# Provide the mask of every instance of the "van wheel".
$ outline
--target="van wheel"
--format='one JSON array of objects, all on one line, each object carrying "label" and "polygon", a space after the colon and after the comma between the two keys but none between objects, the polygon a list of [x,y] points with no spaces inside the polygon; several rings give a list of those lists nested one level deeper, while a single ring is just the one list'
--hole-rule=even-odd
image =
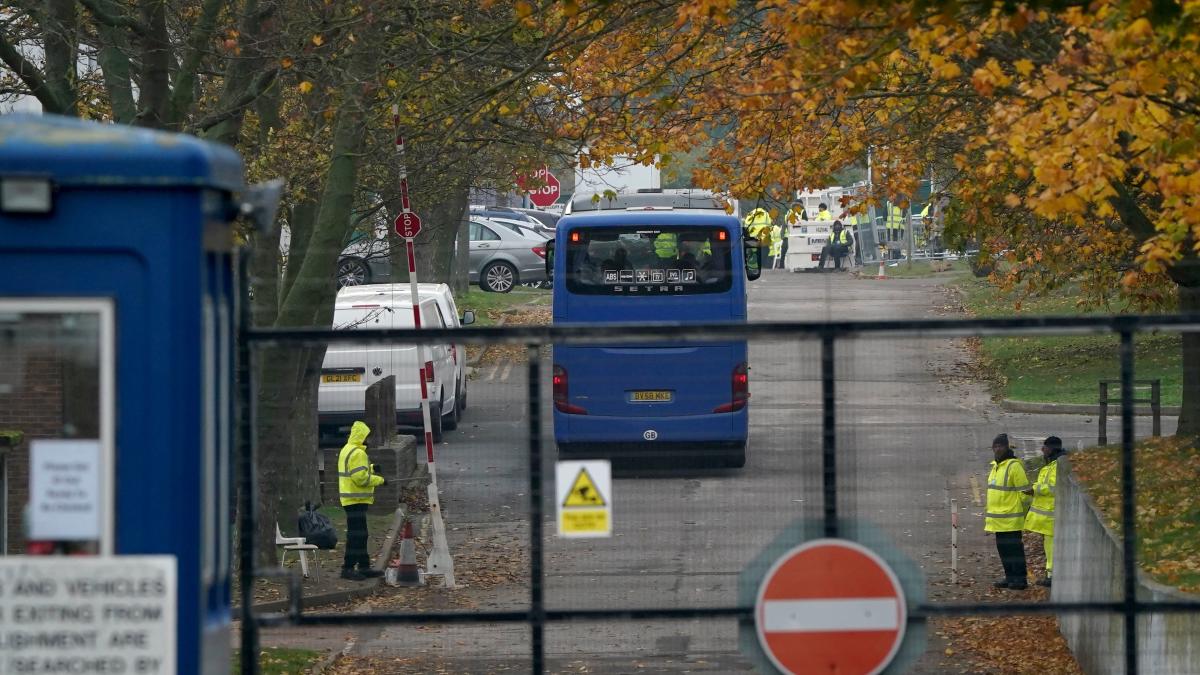
[{"label": "van wheel", "polygon": [[430,422],[432,427],[431,431],[432,439],[435,443],[442,441],[444,436],[443,429],[443,420],[440,403],[430,403]]},{"label": "van wheel", "polygon": [[[455,430],[458,426],[460,417],[459,412],[459,408],[456,401],[456,405],[452,406],[451,411],[444,416],[442,425],[445,430]],[[442,406],[444,409],[444,404]]]},{"label": "van wheel", "polygon": [[503,293],[509,293],[517,282],[517,274],[515,269],[506,262],[495,262],[488,265],[481,273],[481,287],[489,291]]},{"label": "van wheel", "polygon": [[731,451],[725,458],[725,466],[729,468],[744,468],[746,461],[746,449],[744,445]]}]

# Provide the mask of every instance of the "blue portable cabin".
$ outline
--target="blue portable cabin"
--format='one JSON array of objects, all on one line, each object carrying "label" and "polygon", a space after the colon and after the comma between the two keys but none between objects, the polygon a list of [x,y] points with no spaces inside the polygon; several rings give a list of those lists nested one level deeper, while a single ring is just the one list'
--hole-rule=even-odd
[{"label": "blue portable cabin", "polygon": [[226,672],[230,661],[230,462],[233,424],[234,238],[235,195],[243,189],[242,161],[234,150],[182,135],[53,116],[13,115],[0,117],[0,310],[34,316],[45,306],[95,307],[109,338],[101,341],[101,368],[100,407],[102,532],[99,552],[114,555],[168,555],[176,558],[177,607],[176,673]]}]

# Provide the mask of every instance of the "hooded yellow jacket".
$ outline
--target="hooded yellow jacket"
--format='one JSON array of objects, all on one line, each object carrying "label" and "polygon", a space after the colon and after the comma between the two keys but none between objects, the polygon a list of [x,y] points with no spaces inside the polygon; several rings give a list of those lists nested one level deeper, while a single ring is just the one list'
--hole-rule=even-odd
[{"label": "hooded yellow jacket", "polygon": [[1029,482],[1021,461],[1015,458],[1009,458],[998,462],[992,461],[987,486],[987,500],[985,518],[985,531],[993,532],[1022,531],[1029,501],[1023,491],[1028,487]]},{"label": "hooded yellow jacket", "polygon": [[384,477],[373,474],[365,446],[365,440],[370,432],[369,426],[357,420],[352,426],[347,443],[339,453],[338,468],[340,501],[342,506],[358,504],[374,504],[374,488],[384,483]]}]

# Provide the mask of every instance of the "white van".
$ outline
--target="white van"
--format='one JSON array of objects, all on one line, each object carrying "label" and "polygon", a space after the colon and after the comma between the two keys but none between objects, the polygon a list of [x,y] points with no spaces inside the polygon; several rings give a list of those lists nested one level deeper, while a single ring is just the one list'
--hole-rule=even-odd
[{"label": "white van", "polygon": [[[417,345],[380,344],[367,345],[335,344],[328,348],[323,362],[318,393],[318,419],[322,432],[346,433],[353,422],[363,417],[365,410],[365,389],[385,376],[394,375],[396,383],[396,419],[399,426],[421,427],[423,423]],[[407,285],[402,285],[405,292],[381,292],[380,287],[348,287],[338,293],[332,327],[336,330],[365,330],[414,328],[411,298]],[[460,378],[455,361],[463,356],[454,345],[436,344],[427,346],[427,361],[432,377],[427,374],[433,439],[442,440],[443,429],[451,430],[457,427],[461,410],[458,398]],[[444,328],[449,325],[433,297],[422,297],[419,304],[423,328]]]}]

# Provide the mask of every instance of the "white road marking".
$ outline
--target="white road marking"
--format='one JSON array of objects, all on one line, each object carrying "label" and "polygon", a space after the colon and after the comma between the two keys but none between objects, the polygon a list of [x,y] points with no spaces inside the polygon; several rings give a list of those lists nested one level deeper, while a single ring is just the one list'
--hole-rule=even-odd
[{"label": "white road marking", "polygon": [[506,363],[502,373],[500,377],[501,380],[507,380],[512,370],[513,365],[512,361],[506,362]]}]

